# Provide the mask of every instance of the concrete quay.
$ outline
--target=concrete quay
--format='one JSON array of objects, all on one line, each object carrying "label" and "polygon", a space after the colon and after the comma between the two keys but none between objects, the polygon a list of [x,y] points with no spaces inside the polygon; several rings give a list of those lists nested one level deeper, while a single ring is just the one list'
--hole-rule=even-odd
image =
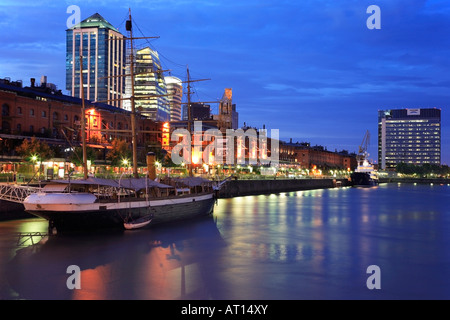
[{"label": "concrete quay", "polygon": [[241,196],[267,194],[317,189],[332,188],[340,186],[351,186],[351,182],[347,179],[281,179],[259,180],[231,180],[223,185],[219,192],[219,198],[228,198]]}]

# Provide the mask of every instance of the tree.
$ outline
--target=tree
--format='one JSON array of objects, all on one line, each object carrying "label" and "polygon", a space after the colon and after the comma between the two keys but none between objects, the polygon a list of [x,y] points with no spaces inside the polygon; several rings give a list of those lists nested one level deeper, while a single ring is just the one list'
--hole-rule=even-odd
[{"label": "tree", "polygon": [[[78,166],[81,166],[83,161],[82,147],[76,147],[70,155],[68,160]],[[97,159],[97,153],[95,149],[87,146],[86,151],[87,155],[86,159],[91,161],[92,162]]]},{"label": "tree", "polygon": [[15,148],[19,155],[23,156],[25,160],[30,161],[46,160],[54,157],[54,152],[45,141],[38,140],[34,136],[30,140],[26,139],[23,140],[22,144]]},{"label": "tree", "polygon": [[106,156],[106,159],[111,161],[112,166],[113,165],[118,165],[122,164],[124,160],[126,160],[130,161],[131,155],[132,154],[128,144],[125,140],[119,139],[115,139],[111,141],[112,148],[108,152]]}]

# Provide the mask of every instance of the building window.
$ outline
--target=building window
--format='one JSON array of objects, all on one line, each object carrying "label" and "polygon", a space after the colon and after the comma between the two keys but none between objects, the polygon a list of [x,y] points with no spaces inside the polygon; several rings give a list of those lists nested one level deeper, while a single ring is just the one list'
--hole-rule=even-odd
[{"label": "building window", "polygon": [[29,113],[30,115],[30,116],[34,117],[35,114],[34,109],[30,109]]},{"label": "building window", "polygon": [[2,128],[1,128],[3,133],[10,133],[11,127],[9,122],[7,121],[2,121]]},{"label": "building window", "polygon": [[55,121],[59,120],[59,114],[56,112],[54,112],[53,115],[53,120],[57,120]]},{"label": "building window", "polygon": [[34,133],[34,126],[32,125],[30,125],[30,130],[29,128],[30,133]]},{"label": "building window", "polygon": [[8,104],[3,104],[2,109],[2,116],[9,116],[10,109]]},{"label": "building window", "polygon": [[68,121],[68,116],[66,113],[64,116],[64,121]]},{"label": "building window", "polygon": [[20,107],[17,108],[17,113],[18,115],[22,115],[22,108]]},{"label": "building window", "polygon": [[42,111],[41,114],[42,118],[46,118],[46,111]]},{"label": "building window", "polygon": [[21,124],[17,124],[17,132],[20,133],[22,131]]}]

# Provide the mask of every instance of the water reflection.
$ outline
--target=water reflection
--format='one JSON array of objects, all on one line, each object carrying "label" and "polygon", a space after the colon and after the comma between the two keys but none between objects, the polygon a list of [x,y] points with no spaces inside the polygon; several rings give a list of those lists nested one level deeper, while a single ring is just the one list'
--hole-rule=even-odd
[{"label": "water reflection", "polygon": [[[11,288],[19,299],[207,299],[212,296],[211,287],[219,284],[214,279],[214,269],[224,243],[218,233],[212,216],[208,218],[171,226],[152,229],[84,235],[75,235],[50,237],[46,242],[17,250],[15,257],[6,266],[5,275],[11,284]],[[81,270],[81,290],[68,290],[66,283],[69,276],[66,272],[69,265],[78,265]],[[199,255],[205,255],[209,258],[199,260]]]},{"label": "water reflection", "polygon": [[[17,299],[256,299],[369,299],[450,298],[450,252],[450,217],[447,213],[450,202],[448,186],[403,185],[383,185],[371,189],[346,188],[294,192],[219,200],[212,217],[182,224],[128,232],[51,238],[46,242],[24,248],[16,248],[11,234],[20,230],[35,231],[46,226],[39,221],[0,223],[0,259],[1,298]],[[374,264],[382,269],[382,290],[377,292],[366,289],[367,267]],[[68,290],[66,268],[73,263],[81,267],[82,290]]]}]

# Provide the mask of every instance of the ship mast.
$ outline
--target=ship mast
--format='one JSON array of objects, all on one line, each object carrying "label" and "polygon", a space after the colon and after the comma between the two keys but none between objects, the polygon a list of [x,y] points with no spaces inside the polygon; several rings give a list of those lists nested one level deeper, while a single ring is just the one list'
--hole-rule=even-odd
[{"label": "ship mast", "polygon": [[80,87],[81,93],[82,107],[81,124],[82,142],[83,164],[83,171],[85,181],[88,178],[87,159],[86,134],[86,125],[85,104],[84,88],[83,79],[83,59],[82,50],[80,50]]},{"label": "ship mast", "polygon": [[210,80],[212,79],[205,79],[191,80],[190,76],[189,67],[187,67],[187,82],[186,80],[187,86],[187,112],[188,118],[187,125],[187,129],[191,137],[191,158],[188,164],[187,164],[189,175],[190,176],[194,175],[193,174],[192,169],[192,136],[193,136],[191,131],[192,129],[192,118],[191,97],[191,93],[192,95],[191,87],[191,83],[194,82],[205,81]]},{"label": "ship mast", "polygon": [[133,174],[135,178],[139,177],[138,173],[137,156],[137,148],[136,125],[136,119],[135,102],[134,79],[134,52],[133,43],[132,28],[132,24],[131,9],[129,9],[129,19],[126,23],[126,28],[128,32],[129,30],[130,35],[129,40],[130,38],[130,61],[131,91],[131,95],[130,99],[131,103],[131,120],[132,142]]}]

